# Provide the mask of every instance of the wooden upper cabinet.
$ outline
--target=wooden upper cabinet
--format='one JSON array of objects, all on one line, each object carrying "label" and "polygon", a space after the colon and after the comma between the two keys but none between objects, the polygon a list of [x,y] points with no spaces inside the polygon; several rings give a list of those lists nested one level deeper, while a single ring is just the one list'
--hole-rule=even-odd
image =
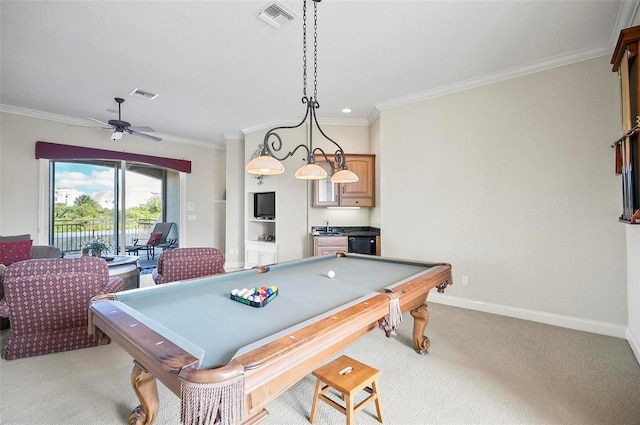
[{"label": "wooden upper cabinet", "polygon": [[640,40],[640,25],[622,30],[611,60],[613,71],[620,75],[622,111],[622,130],[623,136],[613,143],[616,150],[616,159],[615,166],[617,174],[621,174],[622,184],[622,197],[623,203],[620,221],[631,224],[640,224],[640,151],[639,144],[640,122],[640,66],[638,57]]},{"label": "wooden upper cabinet", "polygon": [[341,184],[342,188],[340,194],[341,202],[341,206],[352,206],[371,207],[375,206],[375,155],[346,155],[346,161],[348,169],[360,177],[358,182]]},{"label": "wooden upper cabinet", "polygon": [[338,184],[332,183],[330,179],[332,172],[330,165],[323,161],[317,163],[328,171],[328,178],[314,181],[314,194],[312,206],[315,207],[356,206],[363,207],[375,207],[375,155],[361,154],[348,154],[345,156],[348,169],[352,171],[358,175],[360,181],[353,183],[346,183]]}]

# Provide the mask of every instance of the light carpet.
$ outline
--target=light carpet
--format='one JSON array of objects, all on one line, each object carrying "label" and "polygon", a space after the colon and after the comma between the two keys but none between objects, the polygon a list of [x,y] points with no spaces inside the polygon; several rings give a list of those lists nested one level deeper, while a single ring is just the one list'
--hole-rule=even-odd
[{"label": "light carpet", "polygon": [[[348,347],[343,353],[380,370],[382,374],[379,382],[386,425],[467,424],[640,425],[640,368],[626,340],[431,303],[427,334],[431,340],[430,352],[422,357],[411,349],[412,318],[407,313],[395,339],[387,339],[381,331],[375,330]],[[138,403],[129,382],[133,360],[113,342],[105,346],[8,361],[0,359],[0,423],[8,425],[57,424],[126,424],[129,413]],[[262,425],[307,424],[315,381],[309,374],[268,406],[269,416]],[[159,383],[160,409],[156,424],[179,424],[179,398]],[[317,425],[346,423],[344,415],[325,404],[320,404]],[[374,405],[370,405],[355,416],[357,425],[377,424]],[[3,347],[9,331],[3,331],[1,340]]]}]

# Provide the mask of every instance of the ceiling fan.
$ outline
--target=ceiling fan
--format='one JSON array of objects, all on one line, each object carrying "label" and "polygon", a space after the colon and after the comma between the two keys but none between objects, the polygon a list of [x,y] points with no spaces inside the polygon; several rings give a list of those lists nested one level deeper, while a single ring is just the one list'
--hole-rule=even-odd
[{"label": "ceiling fan", "polygon": [[108,123],[103,122],[95,118],[87,117],[88,118],[103,125],[108,129],[114,129],[111,138],[113,140],[118,140],[122,138],[124,132],[141,137],[156,141],[161,141],[162,139],[158,137],[144,133],[142,132],[156,132],[152,127],[132,127],[130,123],[121,119],[121,105],[125,99],[116,97],[115,100],[118,104],[118,119],[109,120]]}]

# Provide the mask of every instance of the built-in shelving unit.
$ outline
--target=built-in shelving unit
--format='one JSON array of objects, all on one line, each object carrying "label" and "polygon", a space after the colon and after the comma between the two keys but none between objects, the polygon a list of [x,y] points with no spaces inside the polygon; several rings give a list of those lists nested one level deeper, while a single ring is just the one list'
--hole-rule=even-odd
[{"label": "built-in shelving unit", "polygon": [[278,250],[276,228],[276,218],[271,219],[254,217],[254,191],[247,193],[246,213],[245,246],[245,268],[250,268],[255,266],[272,264],[277,262],[277,254]]}]

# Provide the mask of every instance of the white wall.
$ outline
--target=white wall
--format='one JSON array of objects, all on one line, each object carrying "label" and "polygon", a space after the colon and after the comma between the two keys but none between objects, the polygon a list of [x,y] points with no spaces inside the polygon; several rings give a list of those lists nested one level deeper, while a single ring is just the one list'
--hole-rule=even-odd
[{"label": "white wall", "polygon": [[245,181],[244,162],[244,140],[232,140],[228,139],[226,143],[227,147],[226,198],[226,242],[225,267],[230,269],[243,267],[244,263],[244,201],[245,197],[244,190]]},{"label": "white wall", "polygon": [[[386,256],[450,262],[453,267],[455,285],[447,289],[446,295],[468,301],[555,314],[614,325],[614,334],[627,325],[625,229],[617,220],[620,210],[620,178],[614,175],[614,153],[609,144],[620,132],[620,102],[617,76],[611,72],[608,56],[595,59],[393,109],[382,111],[380,118],[381,204],[382,249]],[[462,286],[462,275],[469,276],[469,286]]]},{"label": "white wall", "polygon": [[1,116],[2,124],[0,131],[0,234],[5,235],[28,233],[41,242],[46,242],[46,235],[39,235],[38,222],[39,192],[39,161],[35,159],[35,141],[42,141],[159,156],[188,160],[192,161],[192,173],[187,175],[187,201],[195,204],[195,210],[188,213],[196,216],[196,220],[186,221],[187,229],[179,229],[179,235],[186,238],[189,246],[214,246],[220,232],[217,210],[224,191],[225,167],[225,151],[217,149],[168,141],[156,142],[133,136],[127,135],[120,141],[111,141],[108,132],[99,129],[70,126],[62,123],[3,112]]},{"label": "white wall", "polygon": [[627,338],[632,348],[637,359],[640,363],[640,226],[636,225],[626,225],[627,250],[628,282],[628,333]]},{"label": "white wall", "polygon": [[[370,209],[370,224],[371,226],[380,228],[380,216],[382,209],[382,201],[380,193],[380,184],[383,175],[381,167],[380,150],[380,119],[376,119],[371,123],[369,137],[370,141],[371,153],[376,155],[375,167],[376,171],[375,191],[376,201],[376,207]],[[385,253],[381,251],[381,255],[385,255]],[[382,238],[385,235],[381,235]]]}]

